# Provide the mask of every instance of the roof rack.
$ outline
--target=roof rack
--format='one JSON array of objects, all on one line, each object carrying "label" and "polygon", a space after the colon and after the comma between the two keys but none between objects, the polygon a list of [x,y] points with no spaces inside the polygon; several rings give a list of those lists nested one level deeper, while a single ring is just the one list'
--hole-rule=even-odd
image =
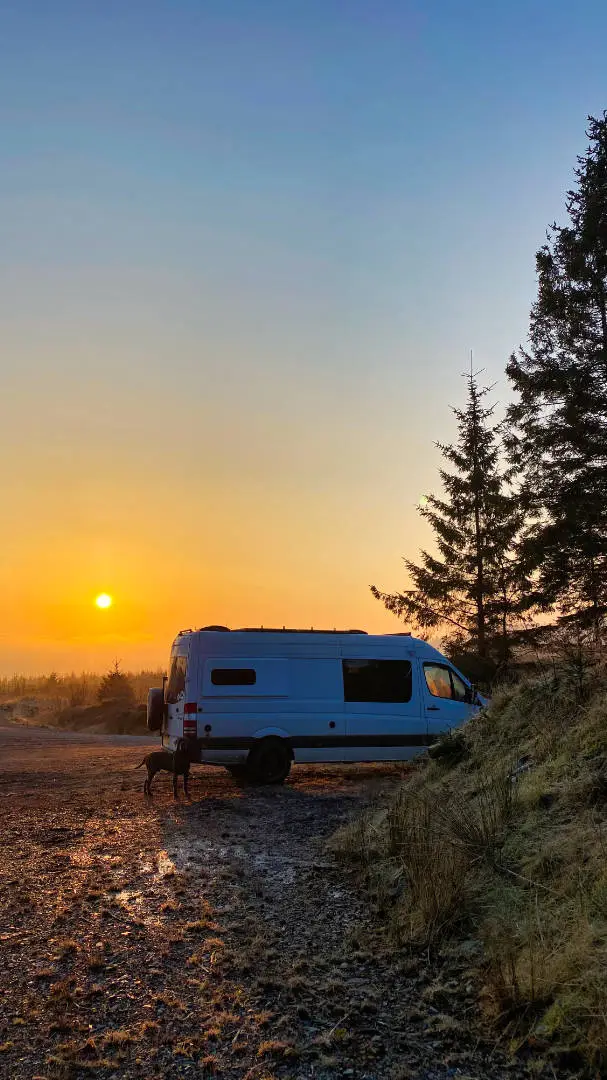
[{"label": "roof rack", "polygon": [[[304,633],[308,634],[343,635],[347,634],[358,635],[367,635],[367,631],[360,629],[352,629],[342,630],[336,629],[298,628],[292,628],[284,626],[280,627],[241,627],[232,629],[223,625],[207,625],[197,628],[197,632],[223,632],[246,633],[274,633],[299,634]],[[191,629],[179,631],[178,636],[188,634],[193,632]],[[401,636],[411,636],[410,634]]]},{"label": "roof rack", "polygon": [[285,633],[289,634],[298,633],[329,634],[333,635],[346,634],[366,634],[366,631],[357,629],[339,630],[335,629],[327,630],[312,628],[288,628],[285,626],[279,628],[265,627],[242,627],[233,632],[258,633]]}]

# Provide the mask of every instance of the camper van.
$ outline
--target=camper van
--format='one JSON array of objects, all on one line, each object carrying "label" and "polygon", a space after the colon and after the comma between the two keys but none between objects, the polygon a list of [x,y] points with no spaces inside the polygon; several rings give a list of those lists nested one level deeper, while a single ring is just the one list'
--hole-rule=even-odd
[{"label": "camper van", "polygon": [[463,723],[484,703],[466,678],[434,647],[407,634],[369,635],[362,631],[316,631],[207,627],[179,633],[172,647],[169,673],[163,688],[151,689],[148,696],[148,728],[161,734],[163,746],[174,749],[179,739],[187,740],[192,761],[223,766],[234,775],[262,783],[281,783],[288,776],[292,763],[395,761],[409,759],[433,743],[440,734]]}]

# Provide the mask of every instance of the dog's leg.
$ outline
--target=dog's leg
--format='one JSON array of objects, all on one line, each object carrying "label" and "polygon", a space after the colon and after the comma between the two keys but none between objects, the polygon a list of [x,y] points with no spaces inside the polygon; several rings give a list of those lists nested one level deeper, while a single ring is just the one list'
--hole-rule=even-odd
[{"label": "dog's leg", "polygon": [[189,776],[189,769],[187,766],[183,774],[183,779],[184,791],[186,798],[190,798],[188,786]]},{"label": "dog's leg", "polygon": [[173,787],[174,799],[176,800],[178,799],[177,784],[178,776],[176,772],[174,770],[173,775]]},{"label": "dog's leg", "polygon": [[147,793],[150,797],[152,793],[152,782],[155,774],[152,770],[148,769],[147,788]]}]

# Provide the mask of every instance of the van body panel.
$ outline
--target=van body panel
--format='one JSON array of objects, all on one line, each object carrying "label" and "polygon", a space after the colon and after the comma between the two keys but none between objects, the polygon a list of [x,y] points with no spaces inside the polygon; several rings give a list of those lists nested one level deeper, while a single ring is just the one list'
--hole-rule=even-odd
[{"label": "van body panel", "polygon": [[[267,699],[289,699],[289,664],[287,659],[275,657],[229,657],[215,656],[203,659],[200,699],[226,700],[241,699],[243,704],[248,701],[253,703],[255,698],[261,696]],[[254,672],[254,681],[246,681],[249,672]],[[241,683],[235,681],[240,676],[246,676]],[[234,681],[229,680],[230,673],[234,675]],[[221,682],[217,679],[221,674]]]},{"label": "van body panel", "polygon": [[[442,731],[458,726],[475,712],[470,684],[437,649],[411,636],[327,632],[203,631],[180,633],[171,651],[171,664],[179,657],[186,657],[185,685],[170,703],[171,673],[169,677],[163,744],[172,747],[183,734],[184,704],[188,704],[187,724],[193,759],[215,764],[244,764],[253,746],[266,737],[283,738],[289,745],[295,762],[342,762],[406,760],[423,751]],[[468,701],[442,698],[448,687]],[[426,679],[424,664],[430,665]]]}]

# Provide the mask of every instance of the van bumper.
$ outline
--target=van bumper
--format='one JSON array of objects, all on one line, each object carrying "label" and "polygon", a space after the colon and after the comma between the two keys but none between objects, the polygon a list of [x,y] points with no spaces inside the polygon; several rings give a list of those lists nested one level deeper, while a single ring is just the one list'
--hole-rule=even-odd
[{"label": "van bumper", "polygon": [[250,750],[254,743],[253,738],[238,740],[238,745],[234,745],[234,740],[229,740],[202,738],[187,738],[187,745],[190,758],[193,763],[223,765],[236,765],[245,764]]}]

